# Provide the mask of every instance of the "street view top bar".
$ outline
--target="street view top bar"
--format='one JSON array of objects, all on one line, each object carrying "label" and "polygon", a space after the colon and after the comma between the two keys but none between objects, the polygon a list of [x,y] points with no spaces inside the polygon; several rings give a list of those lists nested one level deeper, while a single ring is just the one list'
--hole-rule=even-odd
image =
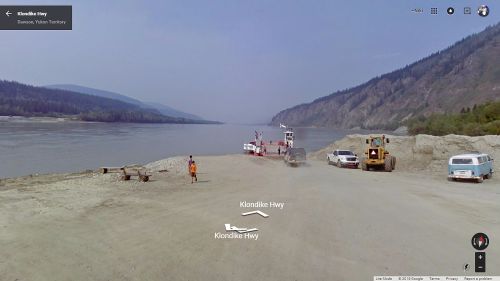
[{"label": "street view top bar", "polygon": [[72,30],[72,6],[68,5],[61,6],[43,5],[31,6],[17,5],[15,6],[0,6],[0,30]]}]

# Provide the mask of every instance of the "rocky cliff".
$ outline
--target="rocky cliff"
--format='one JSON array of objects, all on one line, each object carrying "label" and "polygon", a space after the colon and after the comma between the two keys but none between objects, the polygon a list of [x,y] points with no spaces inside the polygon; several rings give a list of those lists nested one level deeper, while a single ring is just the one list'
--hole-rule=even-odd
[{"label": "rocky cliff", "polygon": [[494,100],[500,100],[500,23],[477,34],[472,35],[444,50],[396,71],[383,75],[351,89],[340,91],[318,99],[310,103],[299,105],[282,111],[273,118],[271,124],[276,125],[282,123],[295,126],[319,126],[343,128],[376,128],[395,129],[407,119],[418,116],[427,116],[433,113],[459,112],[461,109]]}]

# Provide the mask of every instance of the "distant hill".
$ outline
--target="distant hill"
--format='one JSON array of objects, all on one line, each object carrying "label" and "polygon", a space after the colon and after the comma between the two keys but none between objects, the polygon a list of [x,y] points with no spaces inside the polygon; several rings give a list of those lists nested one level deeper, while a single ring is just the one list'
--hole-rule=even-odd
[{"label": "distant hill", "polygon": [[147,108],[143,108],[138,105],[124,102],[119,100],[101,97],[64,90],[32,86],[11,81],[6,81],[0,80],[0,115],[23,116],[39,116],[70,117],[81,120],[88,121],[117,122],[154,123],[181,123],[185,124],[194,123],[217,123],[203,120],[194,120],[162,115],[158,110]]},{"label": "distant hill", "polygon": [[117,93],[103,90],[70,84],[56,84],[52,85],[43,86],[49,88],[66,90],[75,92],[118,100],[136,105],[140,107],[145,108],[155,109],[162,114],[167,116],[190,119],[197,120],[205,120],[198,116],[180,111],[165,105],[159,104],[160,103],[143,102],[139,100]]},{"label": "distant hill", "polygon": [[458,113],[462,108],[471,107],[491,101],[500,100],[500,23],[477,34],[472,35],[458,42],[446,49],[398,70],[375,78],[363,84],[356,87],[336,92],[330,95],[317,99],[310,103],[299,105],[282,111],[272,118],[271,123],[275,125],[282,123],[289,125],[338,127],[339,128],[368,128],[393,129],[411,119],[421,116],[427,117],[435,113]]},{"label": "distant hill", "polygon": [[157,110],[161,113],[165,115],[178,117],[196,120],[206,120],[201,117],[193,114],[183,112],[170,107],[162,104],[150,102],[144,102],[145,105],[149,107]]}]

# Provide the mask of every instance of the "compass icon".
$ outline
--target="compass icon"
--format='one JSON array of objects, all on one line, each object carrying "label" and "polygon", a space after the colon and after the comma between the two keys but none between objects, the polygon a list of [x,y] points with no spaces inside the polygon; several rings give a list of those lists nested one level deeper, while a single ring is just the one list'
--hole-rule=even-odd
[{"label": "compass icon", "polygon": [[471,242],[473,247],[477,250],[481,251],[487,248],[489,244],[489,239],[487,235],[483,233],[476,233],[472,238]]}]

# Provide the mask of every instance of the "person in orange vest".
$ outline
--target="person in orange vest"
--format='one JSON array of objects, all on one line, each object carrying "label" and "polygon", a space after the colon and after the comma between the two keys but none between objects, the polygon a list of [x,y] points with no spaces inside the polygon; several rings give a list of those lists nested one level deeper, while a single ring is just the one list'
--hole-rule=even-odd
[{"label": "person in orange vest", "polygon": [[197,173],[197,167],[195,161],[192,161],[190,168],[191,176],[192,180],[192,184],[195,181],[197,181],[197,176],[196,171]]},{"label": "person in orange vest", "polygon": [[191,170],[191,166],[193,162],[193,158],[191,154],[189,157],[188,166],[188,174],[190,174]]}]

